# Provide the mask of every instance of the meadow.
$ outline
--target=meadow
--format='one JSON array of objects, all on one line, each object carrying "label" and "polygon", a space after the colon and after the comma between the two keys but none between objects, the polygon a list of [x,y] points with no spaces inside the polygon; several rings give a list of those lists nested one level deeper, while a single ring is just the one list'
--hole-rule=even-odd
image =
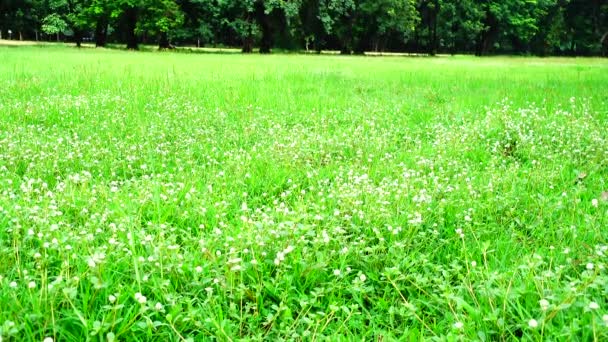
[{"label": "meadow", "polygon": [[344,340],[409,341],[608,340],[608,59],[593,59],[446,56],[433,58],[161,53],[31,46],[0,48],[0,341],[69,341]]}]

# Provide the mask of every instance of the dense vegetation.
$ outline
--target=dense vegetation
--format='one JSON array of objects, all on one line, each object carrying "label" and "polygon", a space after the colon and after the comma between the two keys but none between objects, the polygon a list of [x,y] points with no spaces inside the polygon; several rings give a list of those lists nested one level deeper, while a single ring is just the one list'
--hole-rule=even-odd
[{"label": "dense vegetation", "polygon": [[273,47],[319,51],[323,49],[339,50],[346,54],[368,51],[402,51],[433,54],[440,53],[473,53],[480,55],[491,53],[507,53],[549,55],[608,55],[608,0],[145,0],[0,0],[0,38],[9,36],[14,39],[68,39],[79,44],[83,40],[94,40],[97,46],[104,46],[109,42],[124,42],[129,49],[137,49],[140,42],[158,44],[160,48],[171,48],[172,44],[193,46],[212,45],[240,46],[244,52],[251,52],[257,46],[262,53],[269,53]]},{"label": "dense vegetation", "polygon": [[381,341],[404,340],[500,340],[608,341],[608,65],[603,58],[489,58],[455,57],[419,58],[217,54],[137,53],[108,49],[68,49],[64,47],[0,47],[0,328],[0,341],[85,341],[325,340],[330,339]]}]

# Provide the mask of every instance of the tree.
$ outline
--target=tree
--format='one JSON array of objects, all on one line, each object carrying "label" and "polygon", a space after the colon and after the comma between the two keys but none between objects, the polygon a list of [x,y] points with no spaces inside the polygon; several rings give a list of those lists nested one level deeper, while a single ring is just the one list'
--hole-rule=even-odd
[{"label": "tree", "polygon": [[67,23],[62,19],[60,15],[54,13],[47,16],[43,20],[42,29],[46,34],[56,35],[58,42],[59,40],[59,34],[67,29]]},{"label": "tree", "polygon": [[329,0],[326,5],[327,13],[325,21],[326,27],[331,28],[340,42],[342,54],[361,53],[367,49],[377,50],[390,35],[397,35],[402,41],[406,41],[411,33],[415,31],[419,18],[415,0]]}]

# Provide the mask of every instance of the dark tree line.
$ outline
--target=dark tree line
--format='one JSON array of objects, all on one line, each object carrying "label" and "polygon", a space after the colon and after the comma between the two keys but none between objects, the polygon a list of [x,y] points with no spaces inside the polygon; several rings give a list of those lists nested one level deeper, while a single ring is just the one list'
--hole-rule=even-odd
[{"label": "dark tree line", "polygon": [[72,41],[78,45],[83,41],[93,41],[98,46],[104,46],[108,43],[123,43],[130,49],[138,49],[139,44],[157,44],[161,50],[177,46],[240,46],[243,52],[251,52],[257,47],[261,53],[269,53],[272,48],[293,49],[304,49],[312,51],[338,50],[345,54],[360,53],[367,51],[402,51],[431,54],[442,53],[473,53],[480,55],[499,53],[550,55],[608,55],[608,0],[0,0],[0,39]]}]

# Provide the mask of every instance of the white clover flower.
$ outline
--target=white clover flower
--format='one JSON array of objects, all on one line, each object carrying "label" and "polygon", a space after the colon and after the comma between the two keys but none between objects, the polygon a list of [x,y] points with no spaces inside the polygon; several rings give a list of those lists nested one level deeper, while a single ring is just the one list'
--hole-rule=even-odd
[{"label": "white clover flower", "polygon": [[333,272],[333,273],[335,276],[339,276],[341,273],[342,272],[338,269],[335,269]]},{"label": "white clover flower", "polygon": [[597,208],[599,204],[599,201],[598,200],[594,198],[591,202],[592,206]]},{"label": "white clover flower", "polygon": [[147,302],[147,298],[144,296],[139,292],[137,292],[136,294],[135,292],[134,298],[141,304],[145,304]]},{"label": "white clover flower", "polygon": [[476,267],[477,266],[477,262],[476,261],[472,261],[471,264],[472,267]]},{"label": "white clover flower", "polygon": [[17,282],[13,281],[11,283],[10,281],[9,287],[14,288],[18,287],[17,286]]},{"label": "white clover flower", "polygon": [[28,283],[28,288],[31,289],[35,288],[36,287],[36,283],[33,281],[32,281]]},{"label": "white clover flower", "polygon": [[45,337],[43,340],[43,342],[52,342],[54,341],[52,337]]},{"label": "white clover flower", "polygon": [[163,306],[160,302],[157,302],[155,306],[155,309],[158,311],[162,311],[164,307]]},{"label": "white clover flower", "polygon": [[594,268],[594,264],[592,263],[587,263],[586,268],[588,270],[593,270]]},{"label": "white clover flower", "polygon": [[534,328],[538,327],[538,323],[535,319],[531,319],[530,321],[529,319],[528,325],[529,327],[534,329]]},{"label": "white clover flower", "polygon": [[361,282],[365,282],[367,278],[366,278],[365,274],[361,274],[360,273],[359,278]]},{"label": "white clover flower", "polygon": [[548,300],[544,299],[541,299],[539,302],[540,306],[542,311],[546,311],[548,309],[550,304]]},{"label": "white clover flower", "polygon": [[595,302],[591,301],[593,302],[590,302],[588,306],[590,310],[595,310],[599,309],[599,304]]},{"label": "white clover flower", "polygon": [[602,319],[606,326],[608,326],[608,314],[604,314],[602,317]]},{"label": "white clover flower", "polygon": [[454,329],[460,330],[461,329],[465,326],[464,325],[462,322],[459,321],[453,324]]},{"label": "white clover flower", "polygon": [[243,260],[240,258],[232,258],[234,259],[229,259],[227,263],[230,264],[237,264],[241,262]]},{"label": "white clover flower", "polygon": [[114,303],[115,302],[117,298],[113,295],[109,295],[108,298],[108,299],[110,303]]},{"label": "white clover flower", "polygon": [[196,272],[198,273],[202,273],[203,269],[201,266],[197,266],[195,269]]}]

